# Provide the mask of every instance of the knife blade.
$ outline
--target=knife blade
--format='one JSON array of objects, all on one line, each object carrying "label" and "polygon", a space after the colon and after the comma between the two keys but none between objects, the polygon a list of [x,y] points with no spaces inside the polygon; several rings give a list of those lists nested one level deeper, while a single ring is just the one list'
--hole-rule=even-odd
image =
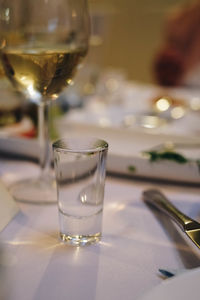
[{"label": "knife blade", "polygon": [[156,207],[160,210],[162,211],[175,221],[177,224],[182,230],[192,241],[199,249],[200,247],[200,223],[199,223],[183,213],[172,204],[166,197],[162,192],[156,189],[148,189],[143,192],[143,200],[148,203]]}]

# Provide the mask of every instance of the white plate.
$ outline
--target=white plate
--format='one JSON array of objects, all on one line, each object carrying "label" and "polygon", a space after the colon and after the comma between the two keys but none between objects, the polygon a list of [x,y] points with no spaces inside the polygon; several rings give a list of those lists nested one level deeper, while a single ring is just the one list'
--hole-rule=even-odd
[{"label": "white plate", "polygon": [[[63,137],[72,136],[92,136],[104,139],[109,143],[108,159],[107,164],[107,170],[111,173],[141,177],[174,181],[181,182],[200,183],[200,172],[198,164],[192,161],[184,164],[181,164],[174,161],[164,160],[155,162],[151,162],[143,153],[152,149],[155,147],[168,141],[179,143],[199,144],[199,139],[194,137],[185,137],[176,135],[176,136],[164,134],[150,134],[143,132],[134,130],[111,128],[103,128],[92,125],[86,125],[66,122],[66,120],[61,120],[58,125],[59,135]],[[37,141],[33,139],[17,138],[8,138],[0,138],[0,150],[12,153],[21,154],[27,156],[31,156],[35,158],[38,156],[39,149]],[[186,157],[192,160],[200,159],[200,148],[191,148],[189,149],[178,149],[178,151]]]},{"label": "white plate", "polygon": [[0,137],[0,151],[9,154],[18,155],[28,157],[35,158],[39,157],[39,146],[36,139],[32,138],[11,137],[10,137]]},{"label": "white plate", "polygon": [[182,300],[195,299],[199,299],[200,291],[200,268],[196,268],[196,269],[189,271],[186,272],[181,275],[178,276],[171,279],[168,279],[161,284],[139,299],[137,300]]}]

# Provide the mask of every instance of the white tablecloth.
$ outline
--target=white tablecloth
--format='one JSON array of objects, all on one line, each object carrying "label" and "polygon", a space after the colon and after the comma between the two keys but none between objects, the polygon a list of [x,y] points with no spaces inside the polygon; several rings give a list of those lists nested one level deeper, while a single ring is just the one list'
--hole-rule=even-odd
[{"label": "white tablecloth", "polygon": [[[180,230],[177,226],[162,214],[151,210],[143,203],[141,196],[143,189],[150,187],[159,187],[171,200],[181,210],[200,221],[200,188],[162,184],[137,181],[132,179],[107,177],[105,195],[105,201],[103,223],[103,237],[100,243],[78,248],[64,245],[59,241],[58,232],[58,218],[56,205],[42,206],[19,203],[20,212],[0,234],[0,244],[2,253],[0,263],[1,291],[5,293],[3,300],[62,300],[66,299],[73,300],[114,300],[129,299],[134,300],[163,281],[158,271],[159,268],[182,269],[187,269],[200,266],[200,252]],[[29,171],[29,174],[38,172],[35,164],[1,160],[0,165],[0,175],[3,181],[8,181]]]}]

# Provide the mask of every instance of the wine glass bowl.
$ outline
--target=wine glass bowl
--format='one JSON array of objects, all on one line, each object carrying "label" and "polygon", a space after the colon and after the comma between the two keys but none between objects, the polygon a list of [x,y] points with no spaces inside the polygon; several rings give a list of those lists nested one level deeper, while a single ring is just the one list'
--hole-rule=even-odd
[{"label": "wine glass bowl", "polygon": [[[32,179],[24,183],[16,184],[14,189],[12,189],[14,196],[17,200],[33,202],[51,202],[51,191],[52,186],[49,182],[48,173],[50,163],[49,152],[48,121],[48,111],[49,103],[57,98],[64,87],[72,84],[74,75],[87,53],[89,37],[89,19],[86,0],[0,0],[0,56],[2,65],[6,76],[10,81],[16,90],[22,93],[28,101],[32,102],[38,105],[39,115],[38,133],[40,146],[40,160],[41,174],[38,179]],[[32,192],[32,196],[28,196],[28,187]]]},{"label": "wine glass bowl", "polygon": [[[51,99],[56,99],[63,88],[71,83],[73,77],[76,70],[82,59],[87,53],[89,33],[86,6],[83,10],[83,5],[86,1],[80,0],[71,1],[67,0],[40,0],[29,1],[25,0],[23,1],[6,1],[9,4],[3,10],[4,17],[0,20],[1,34],[1,59],[6,75],[17,89],[24,93],[31,101],[36,102],[45,101]],[[0,4],[5,1],[0,1]]]}]

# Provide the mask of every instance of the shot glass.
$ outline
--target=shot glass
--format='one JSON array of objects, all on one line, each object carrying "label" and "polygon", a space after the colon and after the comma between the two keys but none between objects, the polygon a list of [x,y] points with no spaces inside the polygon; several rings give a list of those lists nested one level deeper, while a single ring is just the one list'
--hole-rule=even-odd
[{"label": "shot glass", "polygon": [[102,232],[102,220],[104,196],[104,190],[106,170],[106,160],[108,148],[107,141],[91,138],[70,138],[68,139],[62,139],[57,141],[53,144],[54,162],[56,178],[57,192],[58,208],[61,240],[66,243],[79,246],[93,243],[100,240]]}]

